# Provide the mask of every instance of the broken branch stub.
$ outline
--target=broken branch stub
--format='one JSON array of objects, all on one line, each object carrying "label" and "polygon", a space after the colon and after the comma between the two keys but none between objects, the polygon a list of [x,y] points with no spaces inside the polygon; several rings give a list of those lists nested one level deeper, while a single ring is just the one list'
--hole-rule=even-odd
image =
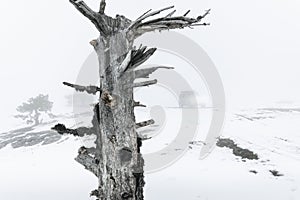
[{"label": "broken branch stub", "polygon": [[151,120],[149,120],[142,122],[136,124],[136,127],[137,129],[148,126],[155,124],[155,122],[152,118]]},{"label": "broken branch stub", "polygon": [[95,86],[82,86],[78,85],[65,82],[62,83],[65,85],[73,88],[77,91],[82,92],[87,92],[89,94],[94,94],[94,96],[97,92],[101,92],[101,89],[99,87]]},{"label": "broken branch stub", "polygon": [[154,72],[159,69],[174,69],[173,67],[157,66],[159,67],[154,67],[148,68],[137,70],[135,72],[135,79],[144,78],[149,78],[150,75]]},{"label": "broken branch stub", "polygon": [[153,80],[142,82],[135,83],[133,84],[133,88],[139,87],[143,87],[157,84],[158,81],[156,80],[157,79]]}]

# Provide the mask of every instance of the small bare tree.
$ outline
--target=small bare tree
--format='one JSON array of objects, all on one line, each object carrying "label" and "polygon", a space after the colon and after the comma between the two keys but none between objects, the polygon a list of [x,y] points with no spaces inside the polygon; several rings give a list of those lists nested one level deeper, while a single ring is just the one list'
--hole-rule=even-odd
[{"label": "small bare tree", "polygon": [[[136,123],[134,112],[134,108],[143,105],[135,101],[133,93],[134,88],[148,86],[156,84],[158,80],[153,80],[142,82],[135,81],[145,78],[149,78],[150,74],[161,68],[171,69],[167,67],[160,66],[143,69],[136,69],[142,64],[148,60],[155,52],[156,48],[148,48],[144,46],[137,48],[133,46],[134,40],[140,36],[148,32],[175,29],[181,29],[186,27],[201,26],[209,25],[201,22],[203,18],[209,14],[209,9],[204,15],[193,18],[188,17],[189,11],[181,16],[174,16],[175,11],[173,6],[156,11],[149,10],[145,13],[133,21],[119,14],[114,18],[105,14],[105,10],[106,4],[105,0],[101,0],[99,12],[97,12],[88,7],[83,0],[69,0],[77,9],[93,23],[98,30],[100,34],[99,38],[91,41],[90,43],[94,48],[98,56],[99,66],[100,86],[82,86],[64,82],[64,84],[82,92],[93,94],[99,93],[99,101],[94,110],[94,117],[92,121],[93,127],[90,128],[82,127],[75,129],[68,129],[61,123],[52,128],[62,134],[72,134],[76,136],[90,135],[93,134],[97,136],[95,148],[89,148],[81,147],[76,160],[84,166],[88,170],[98,177],[99,183],[99,187],[90,194],[102,200],[119,200],[123,199],[140,200],[144,199],[143,191],[144,183],[144,162],[140,150],[143,138],[138,135],[137,129],[143,127],[153,124],[154,120]],[[152,19],[150,18],[168,10],[173,10],[162,17]]]},{"label": "small bare tree", "polygon": [[19,118],[26,121],[27,124],[32,124],[36,125],[40,124],[41,121],[40,116],[43,112],[49,115],[50,116],[54,116],[50,113],[53,105],[53,104],[54,103],[49,101],[49,97],[50,96],[41,94],[34,98],[30,98],[28,101],[17,107],[17,111],[23,114],[15,115],[16,118]]}]

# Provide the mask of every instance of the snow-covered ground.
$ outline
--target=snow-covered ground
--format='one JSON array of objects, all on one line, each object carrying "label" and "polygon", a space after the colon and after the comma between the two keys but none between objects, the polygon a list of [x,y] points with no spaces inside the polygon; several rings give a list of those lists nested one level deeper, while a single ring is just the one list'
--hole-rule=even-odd
[{"label": "snow-covered ground", "polygon": [[[213,200],[228,199],[235,200],[239,199],[248,200],[264,200],[268,199],[289,200],[293,199],[296,200],[300,198],[300,172],[298,169],[300,165],[300,126],[298,125],[300,121],[300,113],[298,109],[293,110],[269,109],[250,109],[226,114],[227,118],[222,137],[231,139],[236,142],[238,146],[252,151],[258,155],[259,160],[251,160],[243,159],[234,155],[231,149],[217,147],[205,160],[198,160],[201,145],[191,145],[192,149],[180,160],[174,165],[163,171],[147,176],[147,195],[148,199],[194,199]],[[278,171],[279,174],[284,176],[273,176],[270,170]]]},{"label": "snow-covered ground", "polygon": [[[300,150],[300,110],[296,108],[270,107],[231,111],[227,113],[226,123],[221,138],[230,138],[240,147],[252,151],[258,155],[258,160],[243,159],[234,155],[231,149],[224,147],[216,147],[212,153],[203,160],[199,159],[200,151],[203,145],[203,139],[210,125],[211,109],[199,109],[198,135],[192,140],[188,150],[181,159],[163,170],[146,175],[146,200],[180,200],[184,199],[193,200],[217,200],[224,199],[236,200],[240,199],[247,200],[264,200],[268,199],[279,200],[296,200],[300,198]],[[81,115],[83,123],[79,119],[75,120],[70,116],[61,116],[53,121],[39,126],[0,134],[0,200],[17,200],[21,199],[32,200],[45,200],[88,199],[88,193],[97,187],[97,181],[94,175],[85,170],[82,166],[74,161],[78,148],[91,142],[90,138],[74,138],[70,136],[60,136],[48,130],[58,121],[64,123],[71,128],[78,124],[86,124],[90,119],[90,114]],[[167,146],[175,138],[182,120],[181,115],[182,110],[164,107],[158,112],[164,111],[165,118],[158,119],[158,124],[142,131],[146,133],[157,133],[152,140],[146,141],[143,145],[144,154],[154,153]],[[274,176],[269,170],[276,170],[280,176]],[[161,154],[161,159],[168,159],[168,154]],[[141,110],[137,115],[141,120],[143,115]],[[178,152],[184,149],[173,149]],[[151,110],[143,110],[145,114]],[[145,120],[149,117],[145,115]]]}]

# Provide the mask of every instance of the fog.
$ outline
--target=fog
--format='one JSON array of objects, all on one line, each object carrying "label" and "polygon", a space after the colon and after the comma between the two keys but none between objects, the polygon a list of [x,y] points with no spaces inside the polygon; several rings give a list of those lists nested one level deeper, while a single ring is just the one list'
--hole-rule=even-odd
[{"label": "fog", "polygon": [[[239,1],[235,0],[223,1],[194,1],[190,0],[182,1],[176,0],[150,1],[108,1],[107,13],[113,16],[118,13],[123,14],[131,19],[135,19],[142,13],[150,8],[156,9],[170,5],[175,5],[179,14],[185,13],[187,9],[192,9],[191,16],[201,14],[208,8],[212,9],[211,15],[205,20],[212,25],[208,27],[200,27],[193,30],[177,30],[192,39],[204,49],[216,65],[224,84],[228,107],[243,106],[248,107],[273,103],[280,101],[291,102],[296,102],[300,100],[299,89],[300,82],[298,78],[299,72],[300,32],[299,15],[300,2],[295,0],[282,1],[278,0],[263,0]],[[15,112],[16,106],[25,100],[40,93],[49,94],[51,99],[55,102],[55,112],[64,111],[66,102],[65,96],[74,92],[60,84],[64,81],[74,82],[82,64],[93,50],[88,42],[98,36],[97,31],[93,25],[79,13],[75,9],[68,1],[40,1],[36,0],[24,1],[17,0],[2,2],[0,15],[1,31],[0,88],[3,95],[0,106],[1,112],[0,117],[1,121],[11,117]],[[87,2],[93,9],[98,9],[98,1],[88,0]]]}]

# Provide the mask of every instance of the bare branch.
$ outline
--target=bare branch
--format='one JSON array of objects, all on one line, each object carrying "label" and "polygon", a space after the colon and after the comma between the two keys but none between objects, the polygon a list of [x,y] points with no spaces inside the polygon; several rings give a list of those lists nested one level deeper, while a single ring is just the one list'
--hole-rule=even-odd
[{"label": "bare branch", "polygon": [[99,161],[93,157],[89,155],[88,150],[87,148],[83,147],[82,146],[79,150],[79,154],[75,159],[78,163],[82,164],[88,171],[92,172],[95,176],[99,177],[100,173],[99,174],[98,163]]},{"label": "bare branch", "polygon": [[198,24],[192,24],[191,27],[196,26],[209,26],[211,24],[209,23],[200,23]]},{"label": "bare branch", "polygon": [[173,10],[173,11],[169,13],[169,14],[164,17],[153,19],[146,22],[150,24],[151,23],[158,22],[171,17],[175,14],[176,10]]},{"label": "bare branch", "polygon": [[[151,9],[144,14],[136,20],[130,25],[128,29],[130,30],[131,29],[138,25],[140,23],[147,18],[148,18],[155,15],[159,14],[164,11],[174,8],[174,6],[169,6],[171,7],[164,8],[157,11],[155,11],[151,12],[152,11]],[[151,13],[149,13],[150,11]]]},{"label": "bare branch", "polygon": [[185,17],[189,14],[191,10],[188,10],[183,16]]},{"label": "bare branch", "polygon": [[167,18],[173,16],[175,14],[176,10],[175,10],[171,12],[164,18]]},{"label": "bare branch", "polygon": [[118,70],[119,72],[119,77],[127,73],[124,72],[128,72],[136,68],[147,61],[155,52],[158,49],[154,48],[151,48],[147,50],[146,51],[147,47],[145,46],[140,46],[139,49],[130,51],[121,65]]},{"label": "bare branch", "polygon": [[[139,17],[138,17],[136,21],[140,20],[142,18],[148,14],[148,13],[152,11],[152,9],[149,9],[149,10]],[[130,27],[129,26],[129,28],[130,28]]]},{"label": "bare branch", "polygon": [[101,92],[101,89],[99,87],[95,86],[82,86],[69,83],[65,82],[62,83],[65,85],[73,88],[77,91],[82,92],[87,92],[89,94],[94,94],[94,95],[98,92],[102,93]]},{"label": "bare branch", "polygon": [[155,122],[152,118],[151,120],[149,120],[142,122],[136,124],[136,127],[137,129],[140,128],[155,124]]},{"label": "bare branch", "polygon": [[105,0],[101,0],[100,4],[100,8],[99,12],[100,14],[104,14],[106,6],[106,4]]},{"label": "bare branch", "polygon": [[158,66],[160,67],[155,67],[143,69],[137,70],[135,72],[135,79],[142,78],[149,78],[149,75],[156,71],[156,70],[161,69],[175,69],[172,67]]},{"label": "bare branch", "polygon": [[[95,25],[98,30],[103,36],[107,36],[109,33],[109,29],[107,21],[109,18],[111,21],[111,18],[110,18],[104,14],[105,4],[105,0],[104,2],[102,1],[100,5],[100,11],[99,11],[100,13],[98,13],[94,11],[90,8],[87,5],[83,0],[69,0],[75,7],[75,8],[85,16]],[[103,10],[103,13],[101,13],[102,12]]]},{"label": "bare branch", "polygon": [[152,139],[152,137],[142,136],[138,136],[140,137],[142,141],[144,141]]},{"label": "bare branch", "polygon": [[199,20],[199,21],[204,18],[208,15],[210,14],[211,9],[210,9],[206,11],[204,15],[198,17],[197,20]]},{"label": "bare branch", "polygon": [[170,6],[156,11],[154,11],[145,15],[138,20],[139,21],[143,21],[145,19],[155,15],[159,14],[164,11],[174,8],[174,6]]},{"label": "bare branch", "polygon": [[147,107],[147,106],[142,104],[139,102],[134,102],[134,107]]},{"label": "bare branch", "polygon": [[134,69],[135,68],[146,62],[155,52],[158,49],[154,48],[151,48],[146,51],[147,47],[146,46],[142,47],[142,46],[137,50],[133,50],[131,54],[131,58],[130,62],[125,70],[125,71]]},{"label": "bare branch", "polygon": [[68,134],[76,136],[82,137],[86,135],[89,135],[96,134],[96,130],[94,128],[80,127],[76,129],[71,129],[65,128],[67,127],[63,124],[58,124],[51,128],[51,129],[56,131],[60,134],[62,135],[64,134]]},{"label": "bare branch", "polygon": [[[186,12],[183,16],[172,17],[174,13],[174,11],[167,15],[167,16],[151,20],[144,22],[142,22],[145,18],[147,15],[142,18],[142,20],[138,20],[134,26],[133,34],[137,37],[147,32],[149,32],[157,30],[162,31],[162,30],[177,29],[182,29],[186,27],[191,27],[196,24],[196,25],[200,25],[205,26],[210,24],[206,23],[200,23],[202,19],[206,17],[210,12],[210,10],[207,10],[204,15],[193,18],[185,17],[188,15],[190,11]],[[152,13],[148,14],[149,15]]]},{"label": "bare branch", "polygon": [[92,21],[96,20],[95,19],[95,13],[92,9],[88,7],[86,3],[82,0],[70,0],[70,4],[71,2],[76,8],[76,9],[89,19]]},{"label": "bare branch", "polygon": [[150,49],[145,52],[140,53],[143,55],[139,55],[139,53],[136,54],[135,57],[133,57],[131,65],[131,69],[133,69],[139,66],[144,63],[154,54],[157,49],[156,48],[152,48]]},{"label": "bare branch", "polygon": [[154,80],[142,82],[136,83],[133,84],[134,89],[136,87],[141,87],[148,86],[152,85],[157,84],[157,80],[156,79]]}]

